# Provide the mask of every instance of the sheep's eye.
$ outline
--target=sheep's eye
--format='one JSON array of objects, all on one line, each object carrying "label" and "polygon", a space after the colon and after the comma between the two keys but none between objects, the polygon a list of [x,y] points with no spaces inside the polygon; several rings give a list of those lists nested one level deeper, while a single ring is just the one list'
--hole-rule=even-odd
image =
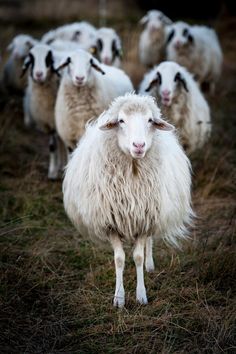
[{"label": "sheep's eye", "polygon": [[150,118],[148,121],[148,123],[152,123],[154,121]]},{"label": "sheep's eye", "polygon": [[185,38],[188,34],[188,29],[186,27],[183,31],[183,36],[185,36]]},{"label": "sheep's eye", "polygon": [[124,121],[125,120],[121,119],[119,121],[120,124],[124,123]]},{"label": "sheep's eye", "polygon": [[102,51],[103,47],[103,43],[101,39],[98,39],[97,42],[98,50],[101,51]]}]

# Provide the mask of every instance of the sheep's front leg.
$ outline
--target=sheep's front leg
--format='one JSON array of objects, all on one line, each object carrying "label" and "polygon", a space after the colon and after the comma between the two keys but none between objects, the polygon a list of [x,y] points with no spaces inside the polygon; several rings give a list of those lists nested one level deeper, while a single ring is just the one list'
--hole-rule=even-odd
[{"label": "sheep's front leg", "polygon": [[58,147],[57,145],[57,141],[54,133],[53,132],[50,136],[49,141],[49,163],[48,178],[52,180],[54,180],[58,178],[58,170],[57,151]]},{"label": "sheep's front leg", "polygon": [[144,283],[144,274],[143,270],[144,258],[144,250],[146,239],[144,238],[138,238],[136,242],[135,247],[133,253],[133,258],[136,266],[137,280],[136,297],[137,301],[141,304],[147,304],[148,300],[147,300],[145,284]]},{"label": "sheep's front leg", "polygon": [[154,271],[153,251],[153,240],[152,236],[148,236],[146,240],[146,250],[145,267],[147,272],[151,272]]},{"label": "sheep's front leg", "polygon": [[120,239],[117,235],[113,235],[110,237],[110,241],[112,245],[114,252],[114,256],[116,275],[116,285],[114,299],[113,304],[118,307],[121,308],[124,306],[125,302],[125,293],[123,283],[123,274],[125,262],[125,254],[124,252],[122,243]]}]

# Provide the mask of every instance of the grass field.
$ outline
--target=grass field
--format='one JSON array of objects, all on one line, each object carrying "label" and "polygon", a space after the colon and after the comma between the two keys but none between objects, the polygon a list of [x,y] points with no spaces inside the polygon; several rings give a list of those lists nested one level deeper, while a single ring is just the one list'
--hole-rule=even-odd
[{"label": "grass field", "polygon": [[[0,99],[0,174],[0,216],[1,220],[0,243],[0,354],[69,353],[151,353],[236,353],[236,302],[235,291],[236,277],[235,216],[236,212],[235,165],[236,152],[234,142],[236,132],[236,20],[229,19],[217,24],[225,55],[224,70],[216,95],[210,99],[214,131],[210,142],[198,156],[193,156],[193,205],[198,216],[190,240],[183,245],[183,250],[178,252],[160,243],[155,245],[155,273],[145,275],[149,302],[148,306],[138,306],[135,301],[135,270],[130,251],[126,261],[125,280],[127,303],[124,310],[116,310],[112,305],[115,278],[112,252],[110,248],[104,249],[81,239],[64,214],[60,181],[52,183],[47,180],[47,138],[38,132],[23,127],[22,102],[20,97],[2,93]],[[126,53],[125,67],[136,84],[141,80],[143,69],[137,64],[137,34],[135,28],[123,26],[122,31],[125,37]],[[21,29],[10,26],[1,27],[0,36],[3,47],[15,32],[26,31],[21,23]],[[34,27],[32,34],[40,33]]]}]

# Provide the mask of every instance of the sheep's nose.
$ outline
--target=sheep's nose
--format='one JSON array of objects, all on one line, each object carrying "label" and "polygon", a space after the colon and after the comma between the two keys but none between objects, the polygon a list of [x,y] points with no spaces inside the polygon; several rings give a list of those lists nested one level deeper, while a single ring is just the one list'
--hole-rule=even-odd
[{"label": "sheep's nose", "polygon": [[162,91],[162,96],[165,97],[169,97],[170,95],[170,91],[167,89],[166,89]]},{"label": "sheep's nose", "polygon": [[137,143],[133,142],[133,146],[139,149],[141,149],[145,146],[145,142],[141,143]]},{"label": "sheep's nose", "polygon": [[83,82],[85,77],[83,76],[76,76],[75,78],[77,82],[82,83]]},{"label": "sheep's nose", "polygon": [[109,57],[104,57],[104,62],[106,65],[110,65],[111,63],[111,61]]},{"label": "sheep's nose", "polygon": [[175,43],[175,47],[178,48],[180,48],[182,46],[182,42],[179,40],[178,39]]},{"label": "sheep's nose", "polygon": [[41,79],[43,75],[43,72],[39,71],[38,70],[35,74],[35,75],[37,79]]}]

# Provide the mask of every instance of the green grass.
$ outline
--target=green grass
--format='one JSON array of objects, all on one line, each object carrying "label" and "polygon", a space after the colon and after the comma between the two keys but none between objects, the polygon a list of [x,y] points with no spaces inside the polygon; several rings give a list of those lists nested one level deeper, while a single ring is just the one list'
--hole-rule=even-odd
[{"label": "green grass", "polygon": [[[19,97],[2,95],[0,113],[1,124],[0,169],[1,173],[0,188],[0,226],[0,353],[82,353],[164,353],[236,353],[235,326],[236,311],[235,286],[236,273],[235,244],[235,147],[233,143],[236,133],[235,120],[236,102],[235,55],[236,43],[232,36],[223,36],[228,26],[226,21],[219,28],[226,57],[223,76],[215,98],[210,99],[214,126],[212,139],[204,151],[193,158],[193,204],[198,216],[191,240],[183,245],[183,250],[178,252],[158,242],[155,247],[155,273],[145,275],[145,279],[149,301],[148,306],[139,306],[135,301],[135,271],[129,247],[125,271],[126,307],[122,310],[113,309],[112,302],[115,280],[112,249],[92,244],[80,237],[65,215],[62,201],[61,182],[52,183],[47,180],[47,140],[41,133],[23,128],[21,101]],[[133,67],[125,65],[132,71],[135,83],[141,79],[137,63],[133,61]],[[1,37],[6,32],[2,28]],[[135,57],[133,52],[128,56]]]}]

